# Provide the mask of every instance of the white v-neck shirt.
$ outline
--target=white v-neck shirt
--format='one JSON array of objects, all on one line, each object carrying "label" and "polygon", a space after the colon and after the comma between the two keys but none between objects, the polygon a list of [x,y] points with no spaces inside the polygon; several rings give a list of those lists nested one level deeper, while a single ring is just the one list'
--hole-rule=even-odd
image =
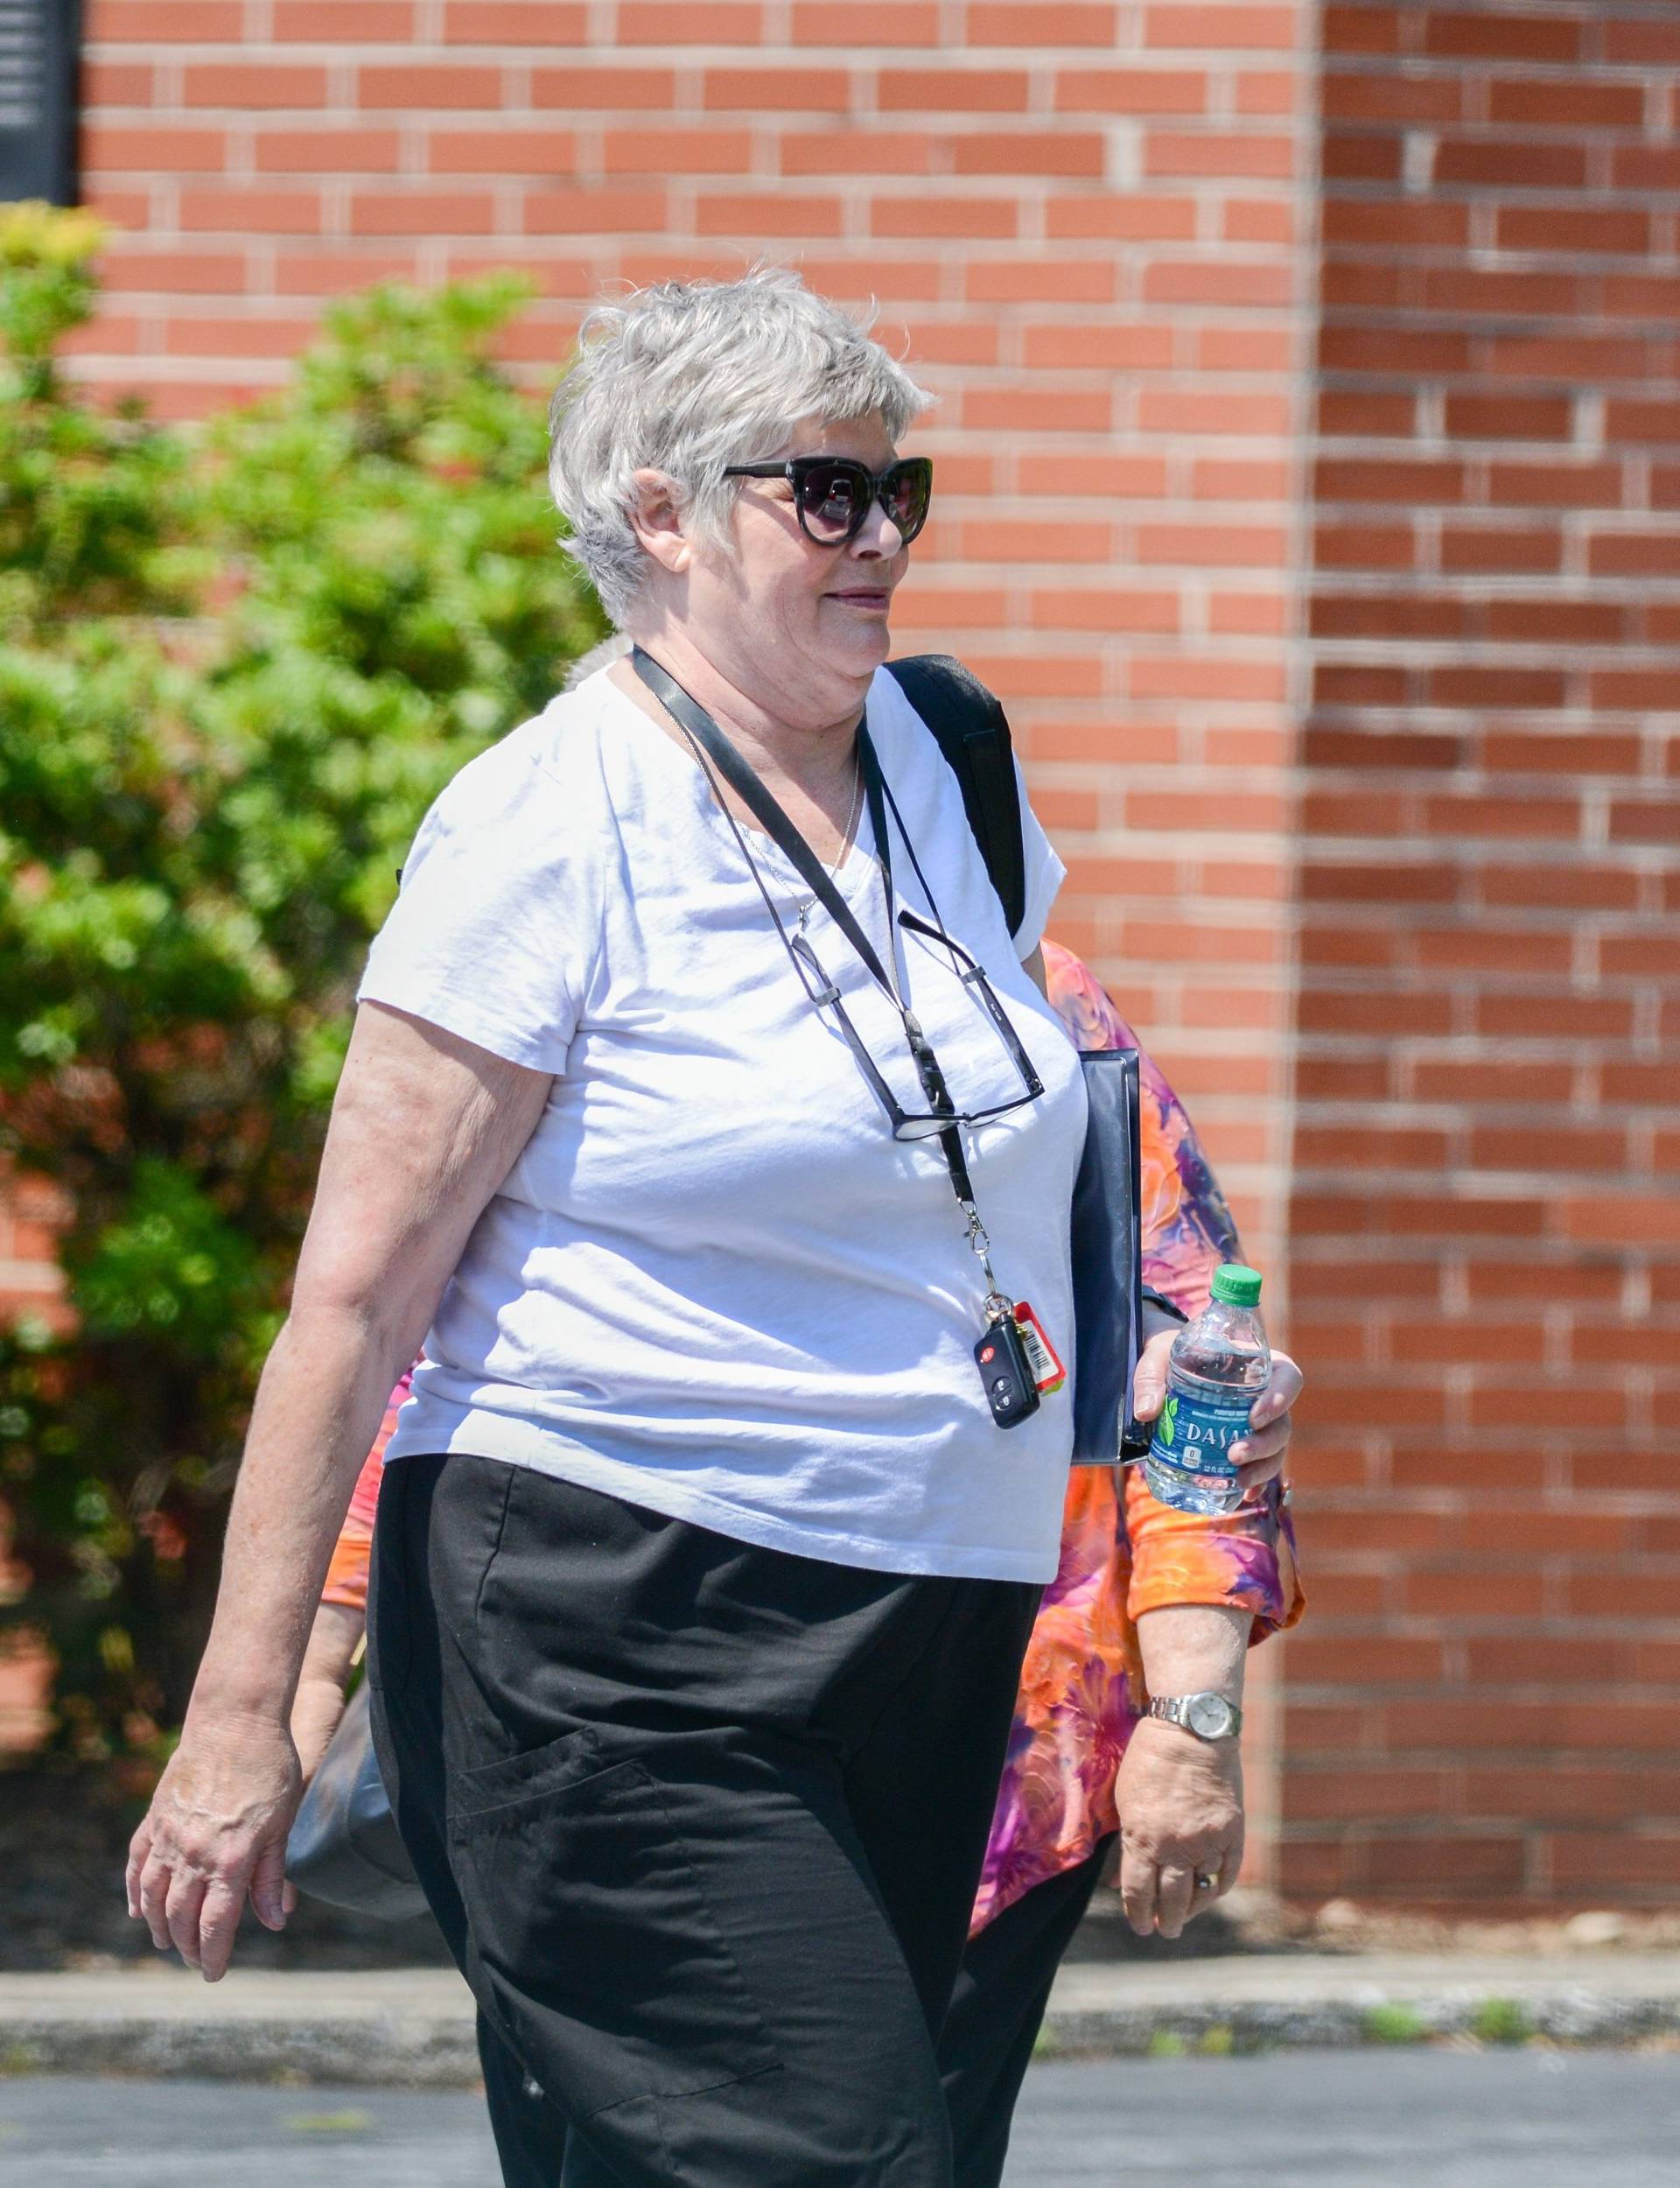
[{"label": "white v-neck shirt", "polygon": [[[553,1079],[542,1114],[523,1153],[479,1219],[445,1293],[386,1456],[458,1451],[516,1462],[752,1543],[843,1564],[899,1572],[1046,1581],[1054,1574],[1072,1436],[1068,1212],[1087,1116],[1075,1051],[1019,963],[1036,945],[1064,870],[1024,800],[1028,910],[1012,938],[969,827],[954,772],[892,677],[878,673],[867,703],[871,736],[947,929],[982,962],[1045,1086],[1038,1101],[966,1133],[973,1182],[1003,1288],[1031,1303],[1069,1370],[1069,1383],[1013,1429],[993,1424],[973,1359],[985,1291],[936,1141],[898,1142],[849,1050],[801,985],[732,832],[698,765],[600,671],[466,767],[438,799],[415,839],[398,900],[373,946],[359,998],[395,1006]],[[900,974],[960,1110],[979,1111],[1024,1090],[1007,1050],[938,945],[905,935]],[[819,906],[806,929],[872,1055],[906,1110],[926,1108],[897,1013]],[[885,894],[866,812],[836,885],[884,955]],[[766,838],[746,838],[790,929],[808,891]],[[934,915],[896,835],[891,861],[900,902]]]}]

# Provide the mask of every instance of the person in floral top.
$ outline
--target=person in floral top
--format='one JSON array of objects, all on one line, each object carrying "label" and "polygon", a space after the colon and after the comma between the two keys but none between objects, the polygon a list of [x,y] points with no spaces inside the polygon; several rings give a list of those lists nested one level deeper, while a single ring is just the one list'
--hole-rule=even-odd
[{"label": "person in floral top", "polygon": [[[1137,1800],[1128,1799],[1128,1752],[1150,1696],[1139,1627],[1152,1610],[1198,1605],[1245,1624],[1248,1646],[1297,1623],[1305,1609],[1286,1488],[1270,1483],[1256,1502],[1220,1518],[1177,1512],[1153,1499],[1138,1469],[1074,1468],[1066,1497],[1060,1570],[1045,1592],[1023,1668],[1015,1716],[962,1972],[940,2050],[956,2143],[957,2188],[990,2188],[1000,2178],[1012,2111],[1060,1956],[1084,1912],[1126,1815],[1158,1802],[1158,1764],[1135,1771]],[[1242,1256],[1235,1224],[1182,1105],[1095,977],[1074,954],[1048,941],[1043,945],[1048,996],[1081,1049],[1140,1048],[1143,1281],[1189,1317],[1205,1307],[1214,1269]],[[361,1630],[382,1455],[408,1391],[408,1376],[397,1386],[359,1479],[334,1553],[298,1691],[293,1729],[306,1775],[319,1759],[343,1708],[345,1678]],[[1125,1896],[1135,1926],[1175,1934],[1177,1925],[1131,1892]],[[1194,1759],[1194,1736],[1150,1723]]]},{"label": "person in floral top", "polygon": [[[1252,1645],[1298,1621],[1305,1609],[1286,1488],[1270,1483],[1256,1503],[1219,1518],[1178,1512],[1151,1497],[1139,1468],[1075,1467],[1069,1475],[1059,1572],[1045,1592],[1024,1663],[1016,1712],[965,1959],[939,2049],[956,2148],[957,2188],[994,2188],[1001,2177],[1013,2108],[1058,1967],[1125,1823],[1128,1841],[1119,1880],[1133,1927],[1176,1935],[1176,1923],[1147,1919],[1148,1846],[1167,1834],[1167,1819],[1242,1794],[1235,1742],[1226,1760],[1180,1729],[1142,1717],[1152,1691],[1144,1673],[1152,1614],[1195,1608],[1228,1627],[1228,1646]],[[1087,967],[1069,951],[1045,943],[1047,994],[1081,1049],[1139,1048],[1143,1282],[1190,1317],[1206,1306],[1214,1270],[1242,1255],[1235,1225],[1187,1116],[1163,1075]],[[1220,1887],[1235,1883],[1240,1854],[1229,1861]],[[1192,1902],[1200,1912],[1218,1893]]]}]

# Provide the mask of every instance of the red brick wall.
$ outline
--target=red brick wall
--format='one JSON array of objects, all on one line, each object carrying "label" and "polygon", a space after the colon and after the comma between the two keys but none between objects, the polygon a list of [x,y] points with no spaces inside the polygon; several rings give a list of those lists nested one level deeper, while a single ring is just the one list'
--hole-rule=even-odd
[{"label": "red brick wall", "polygon": [[[1058,924],[1116,987],[1195,1106],[1258,1259],[1280,1280],[1288,1219],[1292,1341],[1314,1378],[1303,1430],[1301,1517],[1315,1600],[1309,1627],[1261,1662],[1290,1672],[1281,1876],[1296,1894],[1582,1903],[1658,1894],[1680,1875],[1680,1772],[1670,1758],[1680,1659],[1680,1497],[1671,1492],[1680,1328],[1680,361],[1676,348],[1680,37],[1671,9],[1600,0],[1330,4],[1322,13],[1322,336],[1314,488],[1303,325],[1315,256],[1306,0],[89,0],[88,195],[125,225],[83,368],[189,416],[279,377],[327,295],[389,272],[426,281],[494,263],[531,267],[543,295],[517,340],[521,368],[551,376],[583,303],[604,282],[787,256],[836,295],[872,293],[944,400],[923,434],[942,484],[901,637],[959,649],[1004,689],[1073,878]],[[1311,641],[1298,640],[1292,567],[1311,569]],[[1261,1771],[1259,1840],[1269,1840],[1277,1788]]]},{"label": "red brick wall", "polygon": [[901,614],[900,642],[958,649],[1008,695],[1041,803],[1073,869],[1060,929],[1115,982],[1191,1097],[1262,1259],[1279,1259],[1286,1111],[1292,733],[1290,554],[1306,277],[1298,237],[1298,0],[1118,4],[875,0],[89,0],[85,194],[126,228],[108,256],[108,309],[84,346],[86,372],[190,415],[281,377],[328,294],[389,274],[427,282],[501,263],[529,267],[543,290],[516,343],[535,378],[551,378],[584,304],[606,283],[785,257],[838,297],[881,298],[889,340],[904,343],[943,399],[916,442],[939,462],[940,502]]},{"label": "red brick wall", "polygon": [[1432,8],[1338,0],[1325,15],[1321,336],[1311,622],[1314,694],[1306,739],[1292,1264],[1296,1341],[1315,1372],[1306,1474],[1315,1616],[1291,1649],[1283,1877],[1297,1894],[1599,1904],[1672,1897],[1680,1869],[1680,514],[1679,12],[1608,0]]}]

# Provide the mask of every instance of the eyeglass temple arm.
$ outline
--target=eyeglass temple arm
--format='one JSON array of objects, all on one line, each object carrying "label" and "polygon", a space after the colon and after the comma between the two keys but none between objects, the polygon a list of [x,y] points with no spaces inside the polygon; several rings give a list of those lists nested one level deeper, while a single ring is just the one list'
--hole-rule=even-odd
[{"label": "eyeglass temple arm", "polygon": [[993,1023],[1030,1092],[1035,1097],[1043,1091],[1042,1083],[982,966],[965,947],[940,928],[934,927],[907,907],[900,907],[898,915],[901,926],[940,943],[963,962],[959,978],[977,992],[981,1004]]},{"label": "eyeglass temple arm", "polygon": [[829,977],[804,936],[793,936],[789,947],[822,985],[823,992],[812,999],[830,1009],[848,1048],[895,1131],[907,1119],[852,1023],[836,985]]}]

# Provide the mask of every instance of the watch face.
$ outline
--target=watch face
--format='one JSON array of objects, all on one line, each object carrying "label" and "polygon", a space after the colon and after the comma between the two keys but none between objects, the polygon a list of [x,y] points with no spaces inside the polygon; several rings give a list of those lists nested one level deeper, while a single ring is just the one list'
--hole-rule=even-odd
[{"label": "watch face", "polygon": [[1221,1696],[1206,1694],[1194,1697],[1189,1704],[1187,1713],[1191,1728],[1202,1736],[1211,1738],[1224,1736],[1231,1730],[1234,1713],[1231,1705]]}]

